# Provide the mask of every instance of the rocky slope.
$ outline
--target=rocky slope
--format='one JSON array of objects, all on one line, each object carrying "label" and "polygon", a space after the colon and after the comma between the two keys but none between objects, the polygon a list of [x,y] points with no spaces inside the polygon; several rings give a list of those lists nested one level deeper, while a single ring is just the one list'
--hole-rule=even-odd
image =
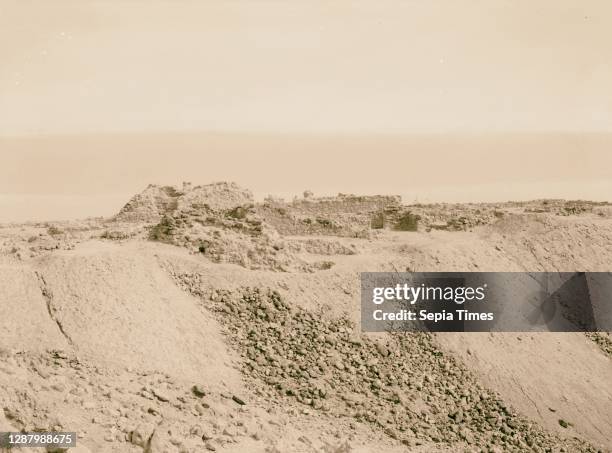
[{"label": "rocky slope", "polygon": [[287,202],[270,198],[260,204],[236,184],[220,183],[205,186],[174,188],[151,186],[131,200],[115,218],[48,224],[8,225],[0,228],[0,400],[1,430],[62,430],[79,432],[79,451],[106,452],[245,452],[558,451],[608,451],[612,450],[612,367],[608,334],[362,334],[359,328],[359,272],[381,270],[608,271],[612,256],[612,212],[606,204],[545,200],[526,203],[406,206],[396,197],[306,197]]}]

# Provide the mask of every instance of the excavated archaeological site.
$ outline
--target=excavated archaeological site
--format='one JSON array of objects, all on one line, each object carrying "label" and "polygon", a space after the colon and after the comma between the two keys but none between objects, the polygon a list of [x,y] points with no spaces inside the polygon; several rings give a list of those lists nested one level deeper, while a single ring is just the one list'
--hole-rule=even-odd
[{"label": "excavated archaeological site", "polygon": [[611,271],[612,261],[612,205],[583,201],[545,200],[491,204],[404,204],[398,196],[340,195],[320,198],[307,191],[290,201],[270,197],[256,203],[250,191],[230,182],[199,186],[165,187],[151,185],[133,198],[113,217],[57,222],[0,225],[0,431],[66,431],[79,433],[75,453],[248,452],[284,453],[289,452],[603,452],[612,450],[612,337],[607,333],[361,333],[359,273],[370,271]]}]

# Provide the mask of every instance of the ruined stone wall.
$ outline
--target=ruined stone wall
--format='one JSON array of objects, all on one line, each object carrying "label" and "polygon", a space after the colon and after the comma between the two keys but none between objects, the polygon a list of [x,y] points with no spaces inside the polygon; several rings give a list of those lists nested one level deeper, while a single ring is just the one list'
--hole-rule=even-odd
[{"label": "ruined stone wall", "polygon": [[268,200],[256,208],[260,216],[280,233],[284,235],[310,235],[314,234],[353,237],[363,237],[369,234],[372,218],[376,213],[386,211],[396,211],[401,205],[401,196],[366,196],[340,195],[336,197],[312,198],[296,200],[288,203],[276,200]]},{"label": "ruined stone wall", "polygon": [[293,201],[290,206],[293,212],[305,215],[332,215],[336,213],[347,213],[360,214],[371,213],[383,210],[391,206],[397,206],[401,205],[401,197],[397,196],[366,196],[340,195],[336,197],[330,197],[311,199],[302,199]]}]

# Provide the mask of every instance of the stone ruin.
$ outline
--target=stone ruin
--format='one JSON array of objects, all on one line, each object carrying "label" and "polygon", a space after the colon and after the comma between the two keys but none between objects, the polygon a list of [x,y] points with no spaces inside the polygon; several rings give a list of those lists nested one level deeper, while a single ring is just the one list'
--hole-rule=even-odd
[{"label": "stone ruin", "polygon": [[185,182],[182,187],[150,185],[141,193],[133,197],[121,210],[114,220],[124,222],[141,222],[154,224],[192,219],[208,224],[225,225],[227,220],[244,222],[249,219],[265,225],[282,235],[325,235],[355,237],[367,236],[372,227],[376,228],[376,217],[383,215],[389,220],[401,210],[401,196],[360,196],[349,194],[340,194],[328,197],[316,197],[309,191],[304,191],[304,198],[286,202],[280,199],[267,198],[263,203],[255,203],[252,193],[234,183],[220,182],[206,185],[194,186]]},{"label": "stone ruin", "polygon": [[159,223],[164,216],[174,216],[181,213],[188,215],[199,215],[207,213],[222,213],[239,207],[252,205],[254,201],[252,193],[248,190],[243,189],[234,183],[220,182],[206,185],[194,186],[190,183],[183,183],[183,187],[149,185],[145,190],[131,199],[121,210],[115,218],[116,221]]},{"label": "stone ruin", "polygon": [[308,196],[288,202],[268,197],[262,204],[256,206],[256,210],[265,221],[275,228],[281,235],[329,235],[353,237],[363,237],[368,235],[372,225],[372,220],[381,213],[391,213],[401,211],[401,196],[360,196],[349,194],[339,194],[333,197],[315,197],[308,191]]}]

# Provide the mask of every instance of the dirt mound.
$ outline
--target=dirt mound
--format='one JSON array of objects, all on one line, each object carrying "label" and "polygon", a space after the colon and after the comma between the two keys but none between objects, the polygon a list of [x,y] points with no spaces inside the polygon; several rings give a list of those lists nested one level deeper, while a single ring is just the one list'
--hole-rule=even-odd
[{"label": "dirt mound", "polygon": [[587,271],[593,272],[600,271],[605,272],[610,271],[610,256],[612,256],[612,230],[609,219],[598,216],[582,216],[578,217],[554,216],[539,214],[530,214],[526,215],[514,215],[502,220],[487,230],[488,239],[499,244],[505,255],[522,264],[523,269],[534,271],[557,271],[562,272]]},{"label": "dirt mound", "polygon": [[461,360],[469,364],[487,386],[497,389],[504,400],[532,419],[537,420],[551,432],[557,432],[561,435],[578,434],[593,440],[595,445],[606,445],[610,439],[608,434],[612,432],[612,422],[609,416],[612,399],[612,391],[608,383],[612,370],[611,360],[599,351],[597,345],[582,334],[570,333],[547,333],[525,334],[499,333],[493,335],[482,333],[460,334],[449,333],[437,337],[447,349],[456,351]]},{"label": "dirt mound", "polygon": [[224,347],[216,323],[199,311],[194,303],[176,288],[160,268],[151,254],[136,247],[125,247],[88,243],[69,255],[59,253],[41,260],[37,267],[46,304],[65,339],[80,355],[119,366],[128,366],[143,370],[160,370],[170,374],[193,378],[212,379],[222,369],[228,384],[238,382],[237,377],[228,366],[231,359]]}]

